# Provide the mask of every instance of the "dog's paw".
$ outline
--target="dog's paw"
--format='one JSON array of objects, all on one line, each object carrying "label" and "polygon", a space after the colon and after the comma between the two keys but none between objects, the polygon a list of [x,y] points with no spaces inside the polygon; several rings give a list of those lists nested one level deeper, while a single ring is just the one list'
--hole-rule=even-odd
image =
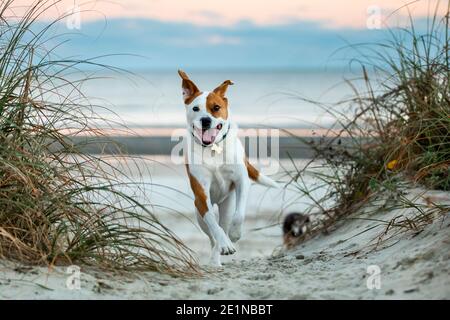
[{"label": "dog's paw", "polygon": [[238,241],[241,238],[242,234],[242,225],[240,224],[232,224],[229,231],[229,239],[234,243]]},{"label": "dog's paw", "polygon": [[233,243],[236,243],[239,239],[240,241],[241,236],[241,232],[238,230],[232,230],[234,231],[230,231],[229,235],[230,239]]},{"label": "dog's paw", "polygon": [[221,268],[222,266],[221,261],[220,263],[220,259],[216,259],[215,257],[209,260],[208,267],[213,268]]},{"label": "dog's paw", "polygon": [[216,248],[220,253],[222,255],[230,255],[235,253],[236,251],[231,241],[225,233],[224,233],[220,240],[219,240],[217,244],[218,248]]}]

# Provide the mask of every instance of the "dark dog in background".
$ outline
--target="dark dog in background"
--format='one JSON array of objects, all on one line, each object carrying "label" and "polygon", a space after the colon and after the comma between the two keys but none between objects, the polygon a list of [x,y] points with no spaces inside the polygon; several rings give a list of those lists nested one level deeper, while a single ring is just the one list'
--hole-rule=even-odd
[{"label": "dark dog in background", "polygon": [[287,248],[291,248],[297,243],[299,238],[307,232],[310,221],[310,217],[299,213],[289,213],[285,218],[283,224],[283,238],[284,244]]}]

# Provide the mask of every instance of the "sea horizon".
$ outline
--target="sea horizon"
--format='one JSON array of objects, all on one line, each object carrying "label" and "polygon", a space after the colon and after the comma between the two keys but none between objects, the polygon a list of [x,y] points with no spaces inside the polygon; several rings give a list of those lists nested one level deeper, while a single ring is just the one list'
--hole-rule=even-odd
[{"label": "sea horizon", "polygon": [[[327,107],[334,103],[348,98],[352,93],[350,86],[346,85],[343,79],[356,78],[355,74],[349,73],[341,69],[333,69],[333,71],[321,71],[317,69],[279,69],[275,70],[263,69],[246,70],[242,69],[212,70],[199,70],[189,68],[185,70],[202,91],[211,91],[225,80],[231,80],[235,83],[227,92],[231,118],[242,128],[256,128],[301,129],[328,128],[337,120],[328,113]],[[96,106],[93,110],[102,118],[118,121],[130,128],[185,128],[185,113],[181,90],[181,81],[176,70],[147,70],[143,69],[129,74],[98,71],[89,76],[93,78],[82,84],[82,89],[89,102]]]}]

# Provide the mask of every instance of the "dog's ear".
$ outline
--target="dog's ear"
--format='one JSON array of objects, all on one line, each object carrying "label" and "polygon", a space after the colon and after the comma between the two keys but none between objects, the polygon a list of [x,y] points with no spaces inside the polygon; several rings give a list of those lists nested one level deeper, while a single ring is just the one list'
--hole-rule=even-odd
[{"label": "dog's ear", "polygon": [[226,92],[229,85],[233,85],[234,83],[230,80],[226,80],[219,86],[215,89],[214,90],[213,92],[221,96],[221,97],[225,97]]},{"label": "dog's ear", "polygon": [[182,70],[178,70],[178,73],[182,79],[182,91],[183,97],[185,104],[187,104],[191,103],[194,98],[200,93],[200,91],[197,87],[192,80],[190,80],[186,73]]}]

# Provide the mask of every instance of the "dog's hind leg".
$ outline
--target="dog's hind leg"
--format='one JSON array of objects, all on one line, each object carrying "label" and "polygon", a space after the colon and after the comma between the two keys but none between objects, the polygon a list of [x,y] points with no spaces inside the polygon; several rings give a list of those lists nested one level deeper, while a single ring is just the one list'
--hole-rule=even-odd
[{"label": "dog's hind leg", "polygon": [[196,215],[198,223],[200,226],[203,232],[209,237],[211,248],[211,253],[210,257],[209,264],[213,266],[221,266],[220,257],[220,251],[218,246],[216,246],[216,242],[209,229],[199,212],[196,209]]},{"label": "dog's hind leg", "polygon": [[237,242],[241,238],[243,231],[243,225],[244,221],[247,202],[250,185],[248,178],[242,178],[240,182],[235,182],[236,188],[236,209],[232,219],[231,225],[228,233],[229,237],[232,242]]},{"label": "dog's hind leg", "polygon": [[230,228],[231,222],[234,215],[235,210],[236,198],[235,192],[233,189],[229,194],[227,198],[223,200],[224,201],[219,204],[218,203],[219,213],[219,224],[225,232],[228,235]]}]

